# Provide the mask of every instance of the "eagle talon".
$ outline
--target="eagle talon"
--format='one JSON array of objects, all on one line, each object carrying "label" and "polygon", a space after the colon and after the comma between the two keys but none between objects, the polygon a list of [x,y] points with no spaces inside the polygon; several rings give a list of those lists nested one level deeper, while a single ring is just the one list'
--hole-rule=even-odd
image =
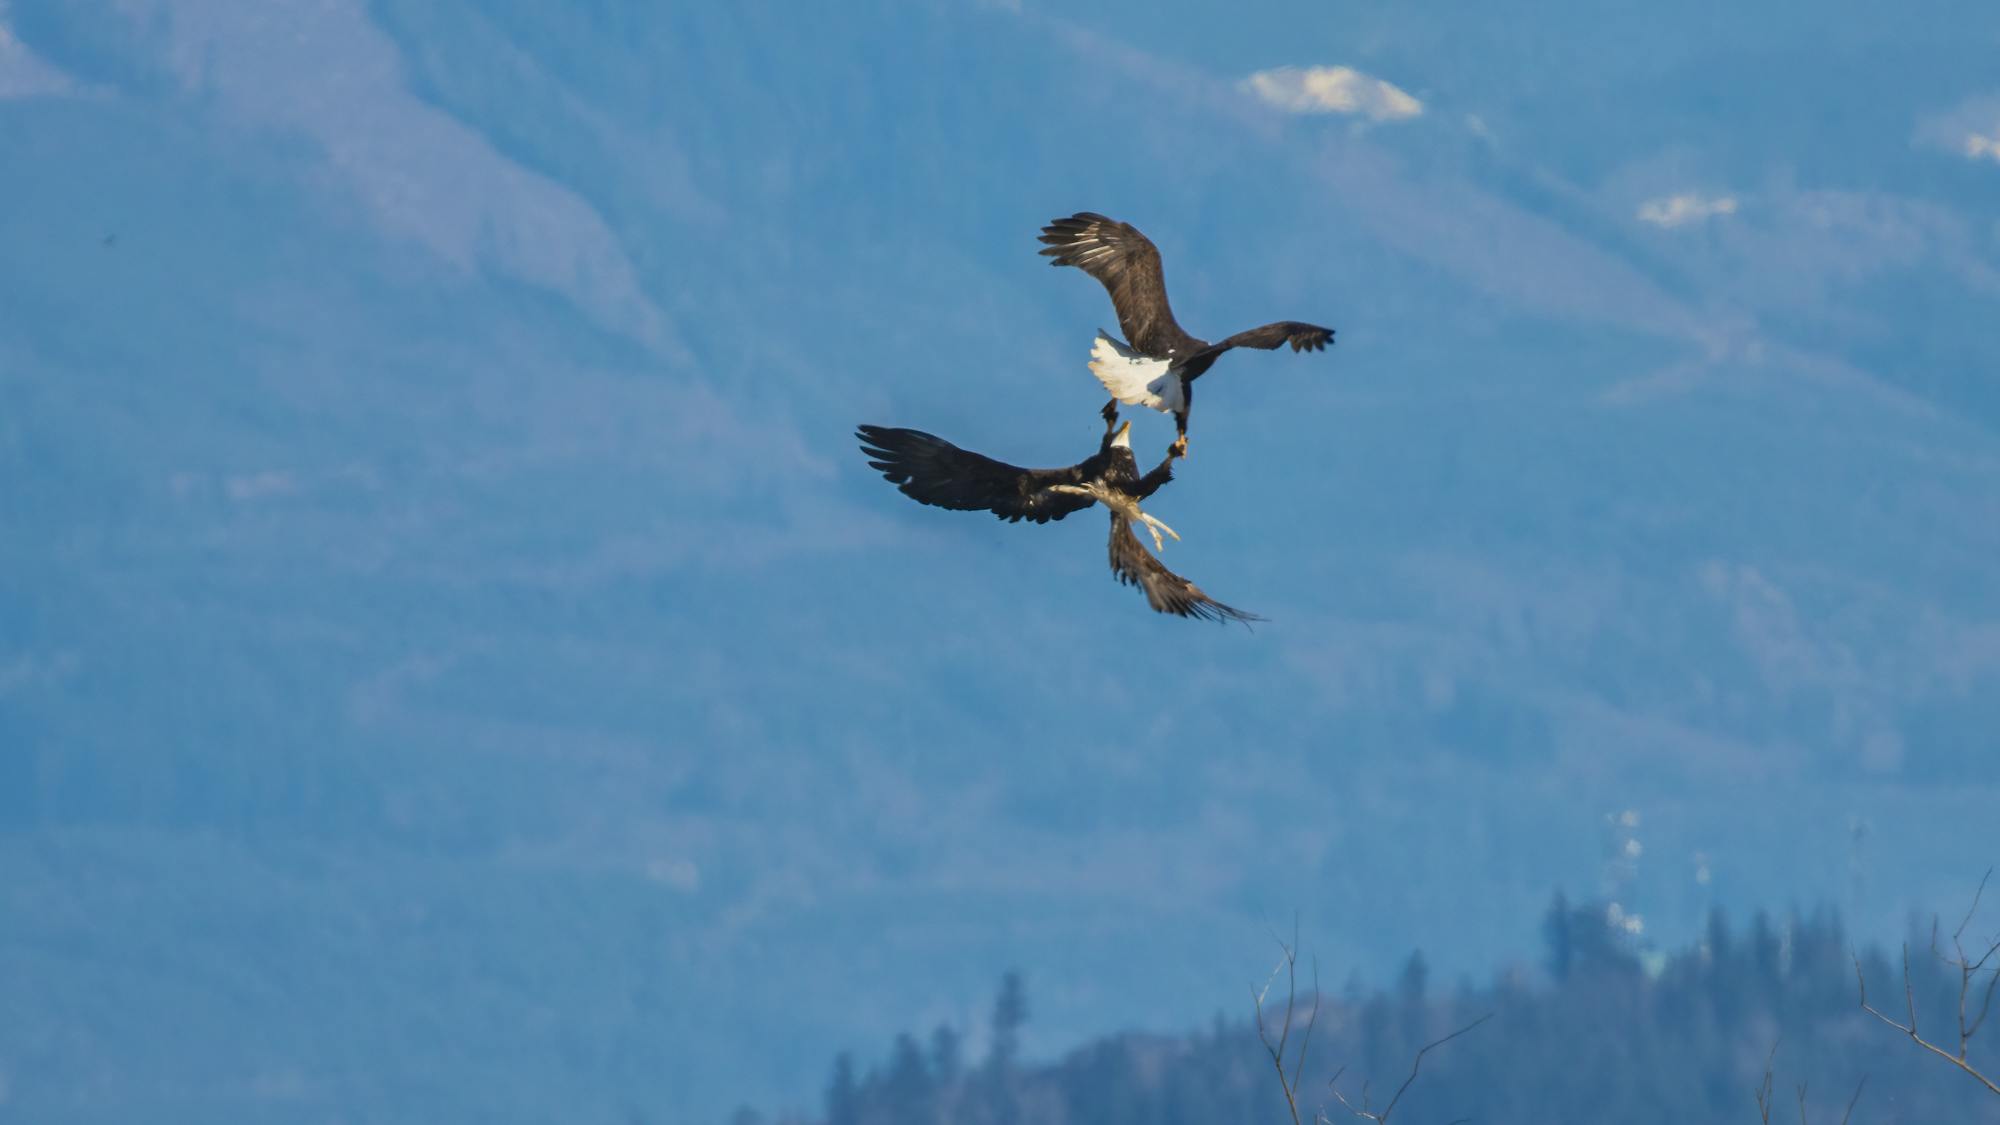
[{"label": "eagle talon", "polygon": [[1183,618],[1250,623],[1261,619],[1215,600],[1186,578],[1170,571],[1144,543],[1150,536],[1155,552],[1164,548],[1166,537],[1181,538],[1175,531],[1139,508],[1173,477],[1164,465],[1140,477],[1132,460],[1128,421],[1115,438],[1078,465],[1051,469],[1020,468],[971,452],[923,431],[863,424],[855,432],[868,464],[907,497],[920,504],[958,511],[986,511],[1009,521],[1052,522],[1097,503],[1110,511],[1108,554],[1112,576],[1122,584],[1139,588],[1153,611]]},{"label": "eagle talon", "polygon": [[1187,454],[1188,443],[1185,434],[1181,434],[1169,448],[1169,455],[1176,459],[1185,458]]},{"label": "eagle talon", "polygon": [[1092,347],[1089,370],[1121,403],[1175,414],[1179,429],[1185,430],[1194,381],[1210,369],[1223,354],[1236,349],[1322,351],[1334,338],[1333,328],[1297,321],[1277,321],[1236,333],[1213,343],[1191,335],[1177,323],[1169,304],[1159,248],[1137,228],[1093,211],[1053,219],[1040,230],[1041,253],[1055,265],[1075,267],[1099,283],[1107,293],[1125,338],[1123,342],[1101,328]]},{"label": "eagle talon", "polygon": [[1118,414],[1118,400],[1114,397],[1101,409],[1100,413],[1108,425],[1115,424]]},{"label": "eagle talon", "polygon": [[1164,541],[1162,537],[1162,533],[1178,542],[1180,538],[1174,530],[1163,522],[1141,510],[1136,513],[1140,521],[1144,524],[1154,540],[1156,551],[1164,552]]}]

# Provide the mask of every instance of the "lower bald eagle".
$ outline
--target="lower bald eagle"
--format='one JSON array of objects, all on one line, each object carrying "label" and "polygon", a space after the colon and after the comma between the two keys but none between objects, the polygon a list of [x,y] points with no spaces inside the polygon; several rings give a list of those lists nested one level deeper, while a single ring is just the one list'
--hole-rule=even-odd
[{"label": "lower bald eagle", "polygon": [[1140,476],[1130,445],[1130,421],[1117,425],[1115,408],[1105,407],[1107,427],[1099,450],[1086,460],[1066,468],[1026,470],[960,448],[933,435],[917,430],[860,425],[856,432],[869,463],[908,496],[924,504],[955,510],[989,510],[1002,520],[1047,523],[1101,502],[1110,512],[1109,562],[1118,582],[1142,588],[1153,610],[1185,617],[1246,623],[1263,619],[1214,600],[1193,583],[1167,569],[1133,532],[1134,523],[1145,526],[1159,549],[1164,549],[1163,533],[1178,540],[1173,530],[1138,506],[1172,478],[1172,461],[1181,454],[1177,445],[1155,470]]}]

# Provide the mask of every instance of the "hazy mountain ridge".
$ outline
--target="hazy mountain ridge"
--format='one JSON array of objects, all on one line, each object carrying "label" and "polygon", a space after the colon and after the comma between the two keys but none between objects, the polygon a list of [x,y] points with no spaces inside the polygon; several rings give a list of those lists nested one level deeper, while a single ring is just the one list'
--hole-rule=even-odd
[{"label": "hazy mountain ridge", "polygon": [[[888,1050],[843,1051],[830,1065],[819,1113],[738,1111],[735,1122],[915,1123],[939,1121],[1195,1125],[1218,1120],[1285,1120],[1291,1078],[1302,1115],[1332,1114],[1347,1105],[1432,1119],[1467,1113],[1494,1120],[1663,1122],[1759,1120],[1779,1089],[1809,1117],[1861,1106],[1897,1119],[1979,1119],[1990,1095],[1933,1056],[1904,1043],[1856,1004],[1855,974],[1895,981],[1894,958],[1879,947],[1854,954],[1835,910],[1775,917],[1761,910],[1740,929],[1717,911],[1696,944],[1635,956],[1615,907],[1601,900],[1574,905],[1558,895],[1543,916],[1543,959],[1534,969],[1520,964],[1487,985],[1464,979],[1440,989],[1421,950],[1412,952],[1390,985],[1369,987],[1352,978],[1336,991],[1315,962],[1298,965],[1296,982],[1280,960],[1255,1012],[1218,1012],[1207,1028],[1178,1034],[1128,1033],[1098,1038],[1047,1062],[1023,1063],[1010,1049],[1033,1006],[1033,985],[1010,973],[997,993],[981,1053],[951,1026],[899,1033]],[[1937,961],[1918,959],[1910,980],[1911,1004],[1925,1012],[1951,1011],[1958,997],[1956,975]],[[1284,1047],[1284,1087],[1259,1030]],[[1994,1053],[1974,1039],[1967,1059],[1985,1069]],[[1433,1042],[1408,1086],[1412,1057]]]},{"label": "hazy mountain ridge", "polygon": [[[445,1024],[491,1026],[465,1072],[514,1056],[546,1091],[700,1085],[702,1107],[811,1089],[830,1047],[937,1013],[1010,961],[1049,967],[1043,1043],[1118,1025],[1184,1021],[1239,993],[1238,954],[1300,902],[1381,899],[1408,930],[1330,934],[1336,956],[1376,964],[1420,940],[1450,964],[1476,961],[1553,883],[1591,880],[1595,818],[1614,802],[1646,806],[1661,861],[1641,882],[1674,926],[1693,849],[1733,857],[1744,900],[1842,889],[1848,815],[1908,826],[1877,844],[1883,894],[1957,894],[1960,833],[1991,803],[2000,487],[1988,312],[1995,245],[1972,211],[1984,166],[1926,149],[1907,197],[1861,191],[1851,166],[1784,179],[1736,154],[1553,166],[1490,106],[1491,145],[1441,109],[1402,127],[1282,119],[1238,89],[1228,46],[1192,67],[1101,17],[886,5],[843,16],[613,7],[602,21],[525,6],[352,5],[380,82],[536,189],[490,223],[575,215],[662,326],[650,337],[552,258],[391,222],[322,135],[242,108],[159,51],[199,52],[198,3],[102,12],[15,0],[19,39],[94,95],[0,101],[0,136],[35,174],[2,186],[0,385],[21,412],[0,426],[7,476],[0,728],[18,745],[3,864],[17,890],[0,957],[159,1015],[186,1006],[50,937],[49,910],[161,928],[154,978],[340,965],[310,996],[352,1013],[268,1065],[324,1054],[394,992],[337,993],[372,972],[419,983],[512,926],[521,933],[434,998]],[[923,426],[1008,459],[1058,464],[1094,443],[1087,329],[1112,322],[1100,290],[1033,256],[1036,224],[1083,206],[1132,217],[1162,242],[1183,321],[1211,334],[1278,316],[1323,317],[1342,331],[1329,357],[1234,357],[1204,388],[1193,456],[1159,510],[1187,535],[1168,562],[1274,623],[1252,637],[1155,620],[1104,576],[1097,519],[1030,530],[914,509],[861,467],[846,432],[858,420]],[[13,1100],[46,1118],[147,1103],[171,1065],[81,1095],[87,1074],[140,1051],[51,986],[0,1026]],[[686,1045],[620,1072],[538,1060],[551,1042],[502,1031],[524,1007],[564,1010],[605,1003],[592,1043]],[[273,1106],[409,1105],[421,1046],[274,1087]],[[364,929],[453,883],[493,901],[383,960],[360,937],[312,938],[336,919]],[[262,984],[186,1044],[227,1061],[299,1001]],[[1739,191],[1740,209],[1696,228],[1653,229],[1631,213],[1656,191]],[[232,892],[175,904],[136,855],[168,856]],[[306,924],[263,942],[234,910],[284,888]],[[543,931],[524,870],[605,923]],[[1692,782],[1739,784],[1744,806],[1692,808]],[[673,998],[642,1014],[620,1006],[633,973]],[[793,1011],[796,1038],[756,1045],[762,1009]],[[1831,856],[1816,876],[1770,858],[1807,847]],[[1805,789],[1780,813],[1756,805],[1762,786]],[[910,46],[873,66],[856,60],[891,37]],[[1418,822],[1425,849],[1384,846]]]}]

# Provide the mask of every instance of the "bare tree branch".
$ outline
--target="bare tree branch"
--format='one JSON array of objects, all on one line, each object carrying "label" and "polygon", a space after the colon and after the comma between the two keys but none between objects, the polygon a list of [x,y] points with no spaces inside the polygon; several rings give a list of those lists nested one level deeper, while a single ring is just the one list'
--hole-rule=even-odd
[{"label": "bare tree branch", "polygon": [[1990,880],[1993,870],[1990,866],[1982,877],[1968,911],[1953,934],[1955,943],[1962,940],[1963,934],[1976,914],[1986,886]]},{"label": "bare tree branch", "polygon": [[[1279,964],[1273,968],[1262,989],[1253,992],[1253,1007],[1260,1040],[1271,1058],[1294,1125],[1302,1125],[1296,1098],[1298,1085],[1302,1079],[1311,1038],[1319,1014],[1321,1001],[1316,962],[1313,967],[1313,986],[1312,1005],[1288,1076],[1286,1060],[1287,1045],[1293,1032],[1296,1006],[1297,919],[1291,944],[1276,938],[1282,955]],[[1264,1006],[1266,997],[1280,970],[1286,974],[1287,993],[1283,1020],[1274,1039],[1266,1022]]]},{"label": "bare tree branch", "polygon": [[[1413,1060],[1411,1071],[1395,1094],[1379,1113],[1370,1111],[1366,1083],[1362,1091],[1362,1103],[1359,1108],[1349,1102],[1337,1087],[1339,1073],[1328,1083],[1334,1096],[1353,1116],[1386,1125],[1401,1099],[1417,1078],[1424,1057],[1431,1051],[1471,1031],[1494,1017],[1490,1011],[1466,1025],[1421,1047]],[[1320,1121],[1326,1120],[1322,1113]]]},{"label": "bare tree branch", "polygon": [[[1753,1091],[1758,1108],[1760,1125],[1770,1125],[1771,1115],[1775,1105],[1773,1094],[1775,1056],[1781,1040],[1774,1040],[1766,1061],[1761,1082]],[[1801,1083],[1795,1087],[1799,1114],[1800,1125],[1810,1125],[1806,1102],[1808,1089],[1807,1084]],[[1867,1081],[1864,1074],[1846,1107],[1840,1125],[1848,1125]]]},{"label": "bare tree branch", "polygon": [[1770,1125],[1775,1056],[1780,1041],[1774,1040],[1764,1069],[1761,1083],[1754,1091],[1760,1115],[1760,1125]]},{"label": "bare tree branch", "polygon": [[[1296,993],[1298,953],[1297,918],[1290,943],[1273,934],[1282,955],[1262,987],[1251,992],[1258,1035],[1277,1075],[1293,1125],[1304,1125],[1298,1106],[1297,1091],[1304,1074],[1311,1041],[1320,1012],[1321,1000],[1316,960],[1313,965],[1312,1003],[1302,1027],[1298,1027],[1299,1006]],[[1417,1078],[1425,1055],[1490,1020],[1494,1013],[1488,1013],[1445,1036],[1423,1046],[1415,1055],[1410,1073],[1380,1113],[1368,1109],[1368,1083],[1362,1084],[1362,1106],[1357,1110],[1340,1093],[1337,1085],[1346,1068],[1338,1068],[1328,1084],[1334,1096],[1356,1116],[1384,1125]],[[1267,1017],[1267,998],[1280,973],[1285,975],[1287,990],[1282,1020]],[[1315,1112],[1312,1125],[1332,1125],[1324,1110]],[[1471,1118],[1459,1118],[1449,1125],[1467,1125]],[[1299,1033],[1295,1051],[1291,1041],[1295,1028]]]},{"label": "bare tree branch", "polygon": [[1848,1125],[1855,1107],[1857,1105],[1867,1081],[1867,1077],[1865,1074],[1858,1084],[1843,1114],[1840,1125]]},{"label": "bare tree branch", "polygon": [[[1963,939],[1976,914],[1993,870],[1989,868],[1975,893],[1972,904],[1951,937],[1952,955],[1947,957],[1939,949],[1939,924],[1934,916],[1932,931],[1932,953],[1945,963],[1956,969],[1960,980],[1957,1003],[1957,1053],[1926,1039],[1918,1030],[1913,981],[1907,943],[1903,946],[1903,974],[1907,1022],[1898,1022],[1869,1003],[1864,974],[1857,954],[1854,959],[1861,1009],[1911,1039],[1914,1044],[1952,1063],[1996,1096],[2000,1096],[2000,1083],[1974,1066],[1968,1059],[1969,1045],[1990,1014],[1996,985],[2000,980],[2000,937],[1996,937],[1975,960],[1968,955]],[[1969,1007],[1976,1001],[1976,1011]]]},{"label": "bare tree branch", "polygon": [[1960,971],[1961,983],[1958,1005],[1958,1019],[1962,1059],[1964,1052],[1963,1045],[1975,1035],[1990,1010],[1995,981],[2000,981],[2000,971],[1988,973],[1988,982],[1981,998],[1978,1012],[1968,1024],[1967,1006],[1970,996],[1979,993],[1975,983],[1977,975],[1987,971],[1987,964],[2000,950],[2000,939],[1996,939],[1976,961],[1969,960],[1965,948],[1963,938],[1975,915],[1992,872],[1990,867],[1982,878],[1970,908],[1953,934],[1953,948],[1957,960],[1946,960]]}]

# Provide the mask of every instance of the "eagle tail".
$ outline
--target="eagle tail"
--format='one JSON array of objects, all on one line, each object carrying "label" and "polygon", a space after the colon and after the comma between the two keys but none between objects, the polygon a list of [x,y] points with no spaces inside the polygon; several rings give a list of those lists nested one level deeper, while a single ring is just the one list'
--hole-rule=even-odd
[{"label": "eagle tail", "polygon": [[1113,397],[1127,405],[1142,406],[1163,412],[1178,413],[1185,409],[1185,396],[1179,376],[1172,369],[1171,361],[1147,356],[1121,344],[1101,329],[1094,343],[1089,367],[1093,374]]}]

